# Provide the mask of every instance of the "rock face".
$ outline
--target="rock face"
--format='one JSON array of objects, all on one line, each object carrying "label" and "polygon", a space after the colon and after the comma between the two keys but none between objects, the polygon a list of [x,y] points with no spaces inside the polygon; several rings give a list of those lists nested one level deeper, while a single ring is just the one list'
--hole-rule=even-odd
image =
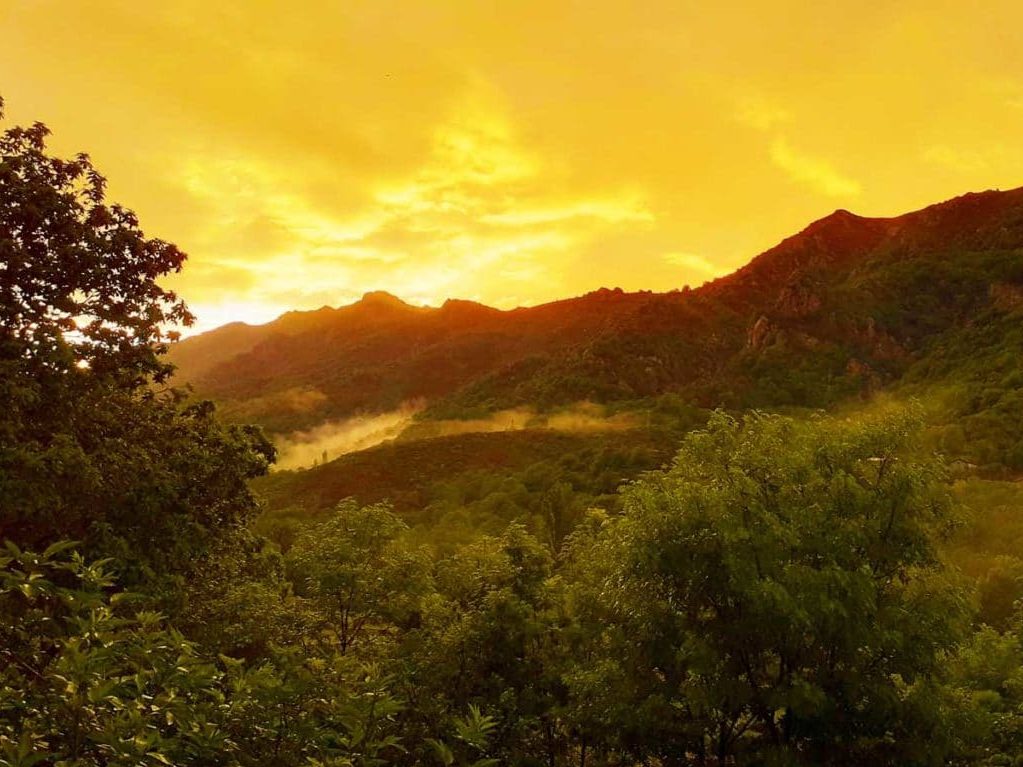
[{"label": "rock face", "polygon": [[765,347],[770,337],[772,336],[774,328],[770,320],[762,314],[753,325],[749,329],[747,335],[747,347],[754,350],[759,350]]},{"label": "rock face", "polygon": [[907,353],[904,347],[888,332],[878,327],[874,317],[868,317],[865,322],[864,327],[856,334],[858,338],[870,351],[871,355],[878,359],[896,360],[905,358]]},{"label": "rock face", "polygon": [[782,289],[777,300],[776,310],[780,316],[791,318],[803,318],[811,315],[819,311],[822,305],[822,300],[811,287],[802,281],[797,279],[786,284]]}]

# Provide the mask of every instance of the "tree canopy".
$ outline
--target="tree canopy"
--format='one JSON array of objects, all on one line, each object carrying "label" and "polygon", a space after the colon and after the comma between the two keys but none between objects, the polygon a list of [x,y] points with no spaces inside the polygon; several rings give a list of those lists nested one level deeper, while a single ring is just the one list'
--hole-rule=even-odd
[{"label": "tree canopy", "polygon": [[47,153],[45,125],[11,127],[0,134],[0,395],[6,405],[0,413],[0,535],[23,544],[45,546],[60,538],[80,539],[95,553],[122,554],[136,577],[180,571],[189,550],[202,549],[210,532],[245,521],[256,510],[245,480],[265,472],[275,453],[256,427],[222,427],[208,403],[184,404],[184,394],[165,385],[171,367],[160,357],[175,325],[187,325],[192,317],[177,296],[161,287],[158,279],[180,269],[186,257],[175,245],[145,237],[133,212],[104,200],[105,180],[84,154],[67,161]]}]

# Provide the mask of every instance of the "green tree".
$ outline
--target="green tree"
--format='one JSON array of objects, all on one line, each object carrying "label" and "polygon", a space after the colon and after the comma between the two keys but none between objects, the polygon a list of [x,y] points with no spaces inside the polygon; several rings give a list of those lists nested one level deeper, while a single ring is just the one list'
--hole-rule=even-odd
[{"label": "green tree", "polygon": [[495,723],[488,747],[489,755],[515,764],[534,759],[551,760],[560,750],[559,733],[551,715],[559,686],[553,646],[556,642],[554,598],[550,583],[553,562],[548,548],[515,523],[497,537],[484,536],[437,561],[434,570],[435,594],[425,600],[421,626],[407,636],[402,649],[408,671],[403,681],[402,694],[408,705],[408,731],[416,734],[416,739],[435,737],[470,706],[485,708]]},{"label": "green tree", "polygon": [[1020,638],[1020,623],[1018,615],[1014,625],[1003,633],[984,625],[962,646],[949,665],[948,678],[952,694],[959,694],[960,720],[956,731],[959,736],[959,763],[986,767],[1023,765],[1023,643]]},{"label": "green tree", "polygon": [[389,691],[387,679],[368,666],[343,661],[311,659],[298,650],[275,650],[258,663],[248,664],[225,657],[210,657],[152,611],[139,610],[139,596],[121,591],[104,562],[88,562],[64,542],[40,554],[23,551],[10,544],[0,552],[0,767],[63,764],[138,767],[142,765],[234,765],[247,767],[307,765],[381,765],[400,753],[395,722],[400,706]]},{"label": "green tree", "polygon": [[[444,767],[451,767],[456,764],[472,767],[494,767],[500,761],[480,756],[486,753],[490,736],[497,725],[493,718],[484,714],[477,706],[470,704],[468,714],[462,718],[457,718],[453,721],[455,749],[440,740],[431,738],[427,741],[433,749],[437,758]],[[457,758],[456,750],[465,754],[461,759]]]},{"label": "green tree", "polygon": [[191,316],[177,296],[159,286],[159,278],[180,270],[186,255],[169,243],[145,237],[133,212],[104,200],[105,181],[84,154],[67,161],[47,154],[47,128],[39,123],[27,128],[13,127],[0,134],[0,396],[6,404],[0,413],[0,536],[36,548],[70,536],[82,540],[86,550],[118,557],[128,581],[164,577],[184,570],[218,532],[249,520],[256,508],[245,482],[265,472],[275,453],[256,428],[221,426],[208,403],[184,405],[184,395],[165,385],[172,368],[160,357],[172,335],[167,327],[191,323]]},{"label": "green tree", "polygon": [[422,599],[431,589],[428,559],[422,551],[411,547],[402,538],[408,527],[385,505],[360,506],[351,499],[340,504],[328,520],[312,526],[298,538],[288,554],[288,566],[298,594],[311,600],[313,610],[320,616],[316,630],[332,637],[342,656],[366,640],[377,639],[394,629],[418,624]]},{"label": "green tree", "polygon": [[[955,517],[941,465],[916,449],[919,424],[914,414],[893,413],[861,424],[820,419],[804,422],[752,413],[739,422],[718,413],[705,430],[688,436],[671,469],[627,487],[623,517],[602,527],[588,546],[574,548],[583,584],[576,595],[591,622],[591,640],[604,650],[594,654],[612,675],[628,680],[621,693],[635,696],[619,727],[620,737],[633,738],[636,751],[673,759],[740,759],[740,763],[883,764],[941,763],[938,711],[929,707],[930,690],[945,653],[954,648],[966,625],[967,605],[957,580],[943,570],[936,545]],[[586,692],[586,675],[577,673],[577,691]]]},{"label": "green tree", "polygon": [[126,595],[107,593],[115,584],[103,562],[87,563],[78,554],[68,555],[67,545],[56,544],[41,554],[26,553],[9,544],[0,561],[0,764],[21,767],[38,763],[136,765],[208,763],[230,747],[216,725],[227,705],[217,685],[221,674],[182,635],[166,628],[158,616],[150,612],[128,612]]}]

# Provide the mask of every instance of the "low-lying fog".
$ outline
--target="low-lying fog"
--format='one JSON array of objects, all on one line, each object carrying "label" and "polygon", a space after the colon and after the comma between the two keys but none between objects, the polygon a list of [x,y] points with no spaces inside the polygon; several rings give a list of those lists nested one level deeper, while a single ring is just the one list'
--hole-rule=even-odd
[{"label": "low-lying fog", "polygon": [[307,468],[351,452],[365,449],[395,438],[420,439],[469,433],[514,431],[528,429],[545,429],[570,432],[592,432],[624,430],[637,426],[636,415],[628,413],[607,414],[604,406],[583,402],[551,413],[540,414],[531,408],[525,407],[499,411],[486,418],[462,420],[436,420],[416,421],[415,417],[424,407],[419,403],[408,403],[392,411],[325,422],[309,430],[293,432],[276,440],[279,453],[277,469]]}]

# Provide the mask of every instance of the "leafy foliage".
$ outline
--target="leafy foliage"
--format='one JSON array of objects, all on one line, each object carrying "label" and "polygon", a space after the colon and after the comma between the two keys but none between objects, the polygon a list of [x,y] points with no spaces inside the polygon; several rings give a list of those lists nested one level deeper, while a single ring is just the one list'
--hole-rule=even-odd
[{"label": "leafy foliage", "polygon": [[46,154],[46,127],[10,128],[0,136],[0,393],[6,404],[0,416],[0,532],[25,545],[44,546],[63,536],[81,539],[89,551],[117,555],[132,568],[123,574],[134,580],[172,575],[210,540],[206,537],[247,520],[256,509],[245,481],[266,471],[275,451],[255,427],[224,427],[214,418],[210,403],[183,404],[183,394],[164,387],[171,368],[162,357],[167,326],[190,322],[190,315],[176,296],[158,286],[157,278],[180,269],[185,257],[175,246],[144,236],[133,213],[104,201],[104,179],[83,154],[68,162]]},{"label": "leafy foliage", "polygon": [[319,618],[312,627],[312,634],[329,634],[336,643],[338,652],[344,657],[357,643],[368,641],[386,625],[401,627],[413,625],[419,620],[420,600],[429,587],[429,564],[421,553],[403,544],[398,537],[408,528],[385,506],[360,507],[350,501],[341,504],[330,519],[309,528],[298,540],[289,553],[288,564],[299,595],[308,597]]},{"label": "leafy foliage", "polygon": [[[575,556],[582,585],[579,599],[590,606],[598,627],[599,662],[636,697],[631,708],[610,708],[624,719],[604,721],[604,732],[633,733],[644,744],[635,757],[679,758],[687,753],[756,762],[909,764],[920,756],[906,751],[922,743],[941,723],[927,721],[928,678],[940,669],[944,653],[954,648],[966,624],[967,606],[959,586],[941,571],[936,542],[951,520],[951,503],[935,463],[914,455],[911,446],[912,422],[902,415],[867,424],[806,423],[754,414],[739,422],[718,414],[706,430],[687,439],[672,468],[629,487],[622,519],[605,525]],[[923,728],[920,732],[897,732],[900,726]],[[652,718],[636,722],[637,709]],[[576,685],[596,681],[577,675]]]},{"label": "leafy foliage", "polygon": [[311,664],[293,651],[280,651],[251,666],[225,657],[210,658],[153,612],[129,610],[138,597],[111,589],[115,582],[103,562],[88,563],[65,544],[53,546],[41,554],[23,552],[10,544],[0,560],[0,657],[0,764],[12,767],[39,764],[173,765],[230,764],[234,765],[375,764],[397,745],[390,722],[399,708],[365,671],[353,666]]}]

